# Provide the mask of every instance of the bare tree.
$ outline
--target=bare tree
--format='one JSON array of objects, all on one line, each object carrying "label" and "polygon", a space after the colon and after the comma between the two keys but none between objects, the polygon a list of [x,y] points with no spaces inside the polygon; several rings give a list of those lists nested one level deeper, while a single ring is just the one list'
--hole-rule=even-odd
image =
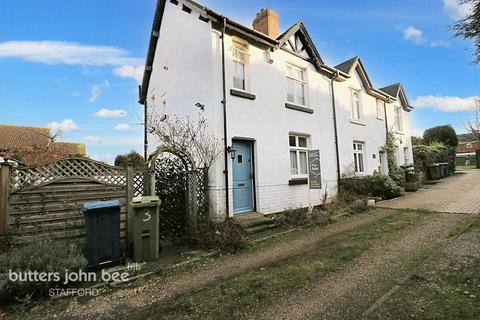
[{"label": "bare tree", "polygon": [[221,147],[220,140],[213,135],[209,130],[207,122],[200,112],[197,120],[193,120],[187,116],[181,117],[174,115],[167,116],[151,115],[148,116],[148,123],[147,127],[150,133],[154,134],[159,140],[162,146],[173,148],[180,150],[190,155],[193,159],[197,167],[210,168],[218,157],[221,151]]},{"label": "bare tree", "polygon": [[470,134],[474,140],[479,141],[480,139],[480,99],[479,97],[476,101],[475,109],[474,107],[472,118],[467,121],[466,120],[465,127],[466,129]]}]

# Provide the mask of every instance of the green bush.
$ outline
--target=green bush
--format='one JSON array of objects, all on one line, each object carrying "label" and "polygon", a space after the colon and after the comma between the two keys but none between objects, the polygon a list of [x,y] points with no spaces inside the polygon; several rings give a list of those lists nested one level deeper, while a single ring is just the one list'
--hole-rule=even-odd
[{"label": "green bush", "polygon": [[[64,280],[65,270],[73,271],[81,269],[85,267],[87,262],[83,256],[83,251],[78,244],[62,241],[53,241],[39,240],[21,247],[13,247],[7,252],[0,256],[0,303],[7,303],[16,300],[22,300],[46,294],[50,288],[59,287]],[[48,273],[57,272],[60,277],[59,281],[32,282],[10,281],[8,278],[9,269],[13,272],[23,273],[28,271],[44,273]]]},{"label": "green bush", "polygon": [[[345,192],[350,192],[359,196],[372,197],[376,197],[384,199],[389,199],[401,196],[402,192],[401,188],[388,176],[383,175],[379,174],[375,174],[370,176],[361,176],[345,177],[341,179],[340,184],[341,189]],[[402,174],[403,176],[403,169]]]},{"label": "green bush", "polygon": [[411,166],[407,166],[403,167],[405,174],[405,182],[408,183],[417,182],[418,180],[418,173],[414,166],[412,164]]},{"label": "green bush", "polygon": [[436,163],[448,163],[450,168],[450,172],[454,172],[456,163],[455,162],[456,151],[455,147],[436,142],[434,142],[427,145],[423,144],[413,146],[414,163],[417,168],[423,172],[426,172],[429,165]]},{"label": "green bush", "polygon": [[423,143],[428,145],[429,144],[436,142],[440,143],[446,146],[450,146],[455,147],[458,145],[458,139],[455,129],[450,125],[444,125],[442,126],[438,126],[430,128],[424,131],[423,138]]},{"label": "green bush", "polygon": [[246,232],[241,225],[231,219],[227,219],[225,222],[215,223],[212,222],[205,225],[201,233],[201,242],[210,249],[214,249],[224,253],[235,253],[247,247],[248,239]]}]

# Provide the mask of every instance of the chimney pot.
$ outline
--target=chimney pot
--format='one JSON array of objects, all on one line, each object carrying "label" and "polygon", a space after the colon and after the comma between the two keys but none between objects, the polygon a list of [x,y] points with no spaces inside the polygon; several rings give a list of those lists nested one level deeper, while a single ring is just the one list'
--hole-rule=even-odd
[{"label": "chimney pot", "polygon": [[276,39],[279,34],[279,18],[277,13],[271,9],[265,8],[259,11],[256,15],[256,17],[253,22],[253,29],[260,32],[265,34],[270,37]]}]

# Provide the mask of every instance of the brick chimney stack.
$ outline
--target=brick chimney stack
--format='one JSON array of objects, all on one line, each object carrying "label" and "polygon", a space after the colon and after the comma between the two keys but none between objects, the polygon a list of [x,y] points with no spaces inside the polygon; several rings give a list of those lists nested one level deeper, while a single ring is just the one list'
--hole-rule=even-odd
[{"label": "brick chimney stack", "polygon": [[279,19],[278,14],[271,9],[267,8],[266,9],[262,9],[257,13],[256,17],[253,22],[253,29],[257,31],[261,32],[267,35],[272,38],[276,39],[279,34]]}]

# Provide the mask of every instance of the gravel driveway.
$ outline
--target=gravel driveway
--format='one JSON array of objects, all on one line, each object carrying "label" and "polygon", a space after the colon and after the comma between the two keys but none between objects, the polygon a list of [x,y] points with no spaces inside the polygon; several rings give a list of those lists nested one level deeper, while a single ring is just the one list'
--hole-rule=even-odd
[{"label": "gravel driveway", "polygon": [[403,197],[382,202],[378,204],[378,207],[389,208],[398,208],[425,209],[433,211],[448,213],[480,213],[480,169],[474,169],[459,173],[439,181],[437,184],[427,189],[421,189],[416,192],[408,193]]}]

